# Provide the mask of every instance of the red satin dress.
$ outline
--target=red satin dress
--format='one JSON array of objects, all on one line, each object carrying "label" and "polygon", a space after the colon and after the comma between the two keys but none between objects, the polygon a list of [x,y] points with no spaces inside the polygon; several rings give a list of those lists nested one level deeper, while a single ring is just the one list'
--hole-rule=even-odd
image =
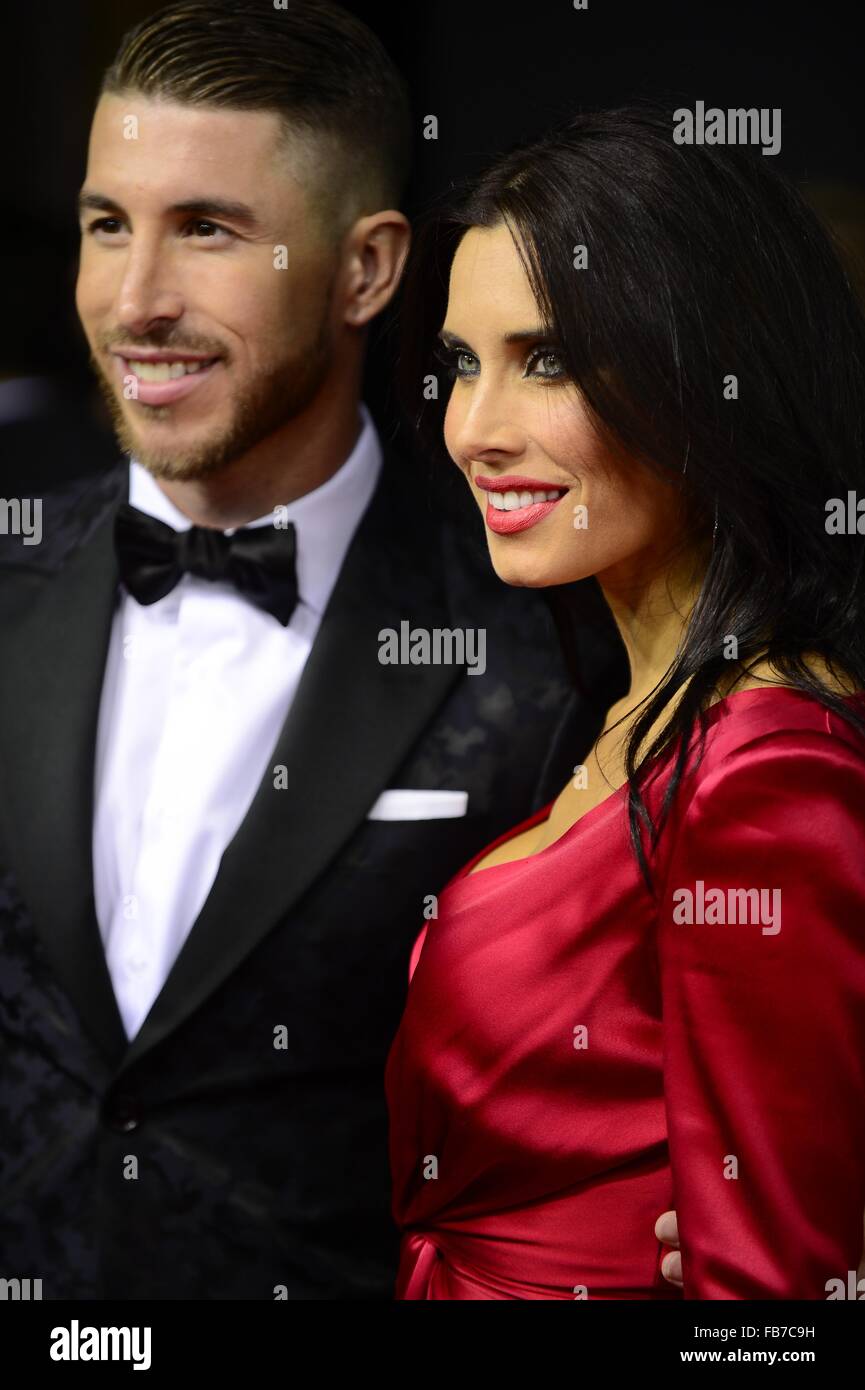
[{"label": "red satin dress", "polygon": [[[827,1281],[847,1278],[861,1258],[865,1201],[865,740],[817,701],[783,686],[736,692],[708,709],[703,759],[697,767],[697,735],[653,865],[658,900],[649,896],[628,839],[627,792],[621,787],[539,854],[469,873],[491,844],[450,881],[413,949],[407,1006],[386,1065],[394,1216],[403,1233],[397,1299],[667,1299],[682,1296],[662,1278],[654,1222],[667,1208],[678,1210],[686,1299],[827,1298]],[[655,818],[673,765],[662,752],[644,794]],[[546,819],[548,806],[493,844]],[[865,696],[846,700],[865,717]]]}]

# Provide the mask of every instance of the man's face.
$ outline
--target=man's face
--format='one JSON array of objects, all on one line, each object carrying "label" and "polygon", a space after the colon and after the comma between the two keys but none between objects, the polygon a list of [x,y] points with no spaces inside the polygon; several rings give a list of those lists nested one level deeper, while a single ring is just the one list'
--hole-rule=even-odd
[{"label": "man's face", "polygon": [[199,478],[219,471],[299,414],[316,394],[331,369],[332,322],[329,312],[337,258],[310,212],[308,194],[293,175],[290,157],[278,144],[279,124],[274,113],[195,108],[129,94],[101,98],[92,127],[81,217],[82,247],[76,301],[95,367],[122,445],[156,476],[174,480]]}]

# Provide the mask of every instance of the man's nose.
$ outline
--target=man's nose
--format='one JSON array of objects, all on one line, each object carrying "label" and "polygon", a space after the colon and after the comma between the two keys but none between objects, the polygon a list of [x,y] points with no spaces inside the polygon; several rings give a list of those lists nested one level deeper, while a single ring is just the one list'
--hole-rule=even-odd
[{"label": "man's nose", "polygon": [[141,245],[128,250],[117,295],[115,309],[117,325],[137,335],[144,334],[155,319],[177,320],[183,312],[183,299],[179,289],[172,281],[170,266],[157,248]]}]

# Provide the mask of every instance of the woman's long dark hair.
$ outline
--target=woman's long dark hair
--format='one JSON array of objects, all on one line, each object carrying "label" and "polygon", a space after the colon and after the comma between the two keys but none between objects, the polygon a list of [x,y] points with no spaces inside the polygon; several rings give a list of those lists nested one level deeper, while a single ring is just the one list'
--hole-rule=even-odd
[{"label": "woman's long dark hair", "polygon": [[[675,660],[633,727],[626,750],[631,839],[644,879],[653,888],[637,822],[648,826],[653,851],[683,773],[696,720],[702,753],[705,728],[703,704],[728,666],[724,639],[735,633],[740,663],[763,654],[789,684],[815,697],[865,735],[865,723],[802,659],[813,652],[865,690],[865,619],[862,536],[827,533],[827,503],[865,493],[865,319],[829,237],[798,191],[758,151],[722,145],[675,145],[672,118],[656,107],[636,106],[579,116],[551,135],[500,158],[486,174],[433,208],[419,228],[406,276],[401,311],[400,393],[405,410],[434,455],[446,461],[442,435],[445,401],[426,400],[425,383],[435,371],[435,338],[444,320],[451,260],[466,229],[507,224],[514,232],[540,313],[599,434],[649,465],[679,486],[691,544],[713,538],[705,577]],[[677,757],[655,827],[640,791],[649,762],[678,737]],[[638,751],[654,724],[689,677],[691,683],[641,760]],[[598,582],[589,578],[568,591],[596,589],[588,607],[597,606]],[[725,399],[725,378],[737,377],[738,399]],[[587,247],[587,269],[575,269],[576,247]]]}]

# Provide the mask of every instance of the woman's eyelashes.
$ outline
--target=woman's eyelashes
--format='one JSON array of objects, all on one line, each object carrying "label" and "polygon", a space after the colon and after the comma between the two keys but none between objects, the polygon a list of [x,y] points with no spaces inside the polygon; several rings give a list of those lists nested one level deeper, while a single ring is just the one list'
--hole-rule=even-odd
[{"label": "woman's eyelashes", "polygon": [[[439,341],[434,349],[435,355],[446,367],[448,379],[452,381],[473,379],[480,375],[480,362],[476,355],[467,349]],[[548,346],[539,346],[531,351],[525,361],[523,376],[551,382],[565,379],[567,374],[558,351]],[[544,370],[535,371],[534,367],[542,365]],[[551,361],[554,365],[550,370]]]},{"label": "woman's eyelashes", "polygon": [[[439,341],[434,348],[434,355],[446,368],[446,376],[451,382],[457,378],[464,379],[469,376],[478,376],[479,365],[476,358],[470,353],[463,349],[448,345]],[[475,368],[464,369],[462,363],[469,359],[472,363],[477,364]]]}]

